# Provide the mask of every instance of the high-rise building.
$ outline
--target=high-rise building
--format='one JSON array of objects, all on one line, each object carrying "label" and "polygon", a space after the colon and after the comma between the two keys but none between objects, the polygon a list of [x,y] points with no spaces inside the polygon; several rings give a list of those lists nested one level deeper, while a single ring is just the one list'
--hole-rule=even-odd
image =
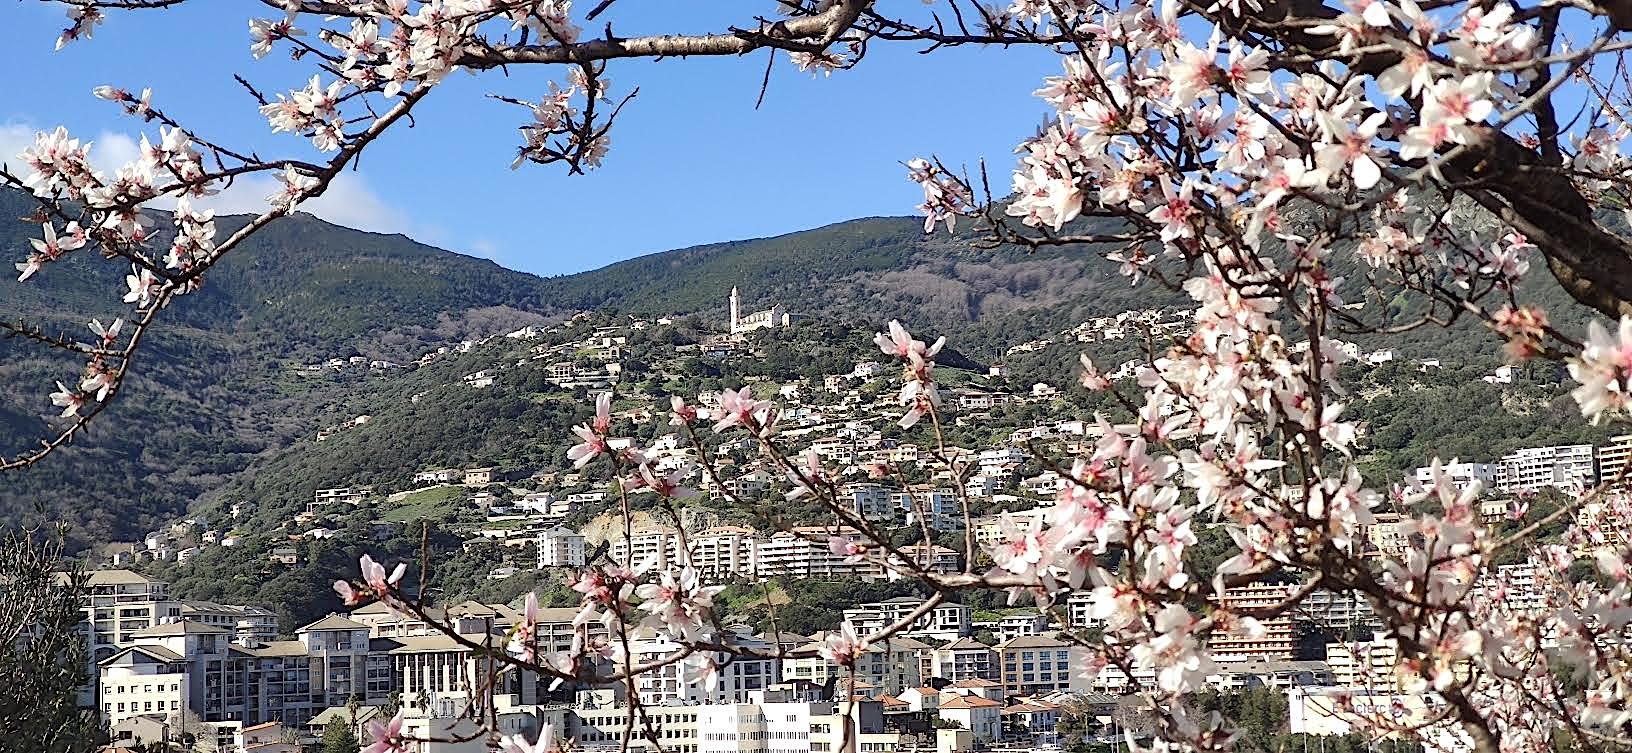
[{"label": "high-rise building", "polygon": [[[1221,660],[1257,658],[1285,661],[1293,659],[1299,627],[1289,612],[1284,612],[1278,616],[1259,620],[1262,629],[1251,635],[1243,631],[1215,632],[1208,637],[1208,646],[1214,657]],[[1236,610],[1260,609],[1279,605],[1292,596],[1298,586],[1291,584],[1275,584],[1256,583],[1227,589],[1216,600],[1217,608]]]},{"label": "high-rise building", "polygon": [[1498,485],[1503,491],[1536,490],[1548,487],[1591,487],[1599,479],[1595,448],[1591,445],[1584,444],[1520,449],[1501,458]]},{"label": "high-rise building", "polygon": [[1613,489],[1632,489],[1632,470],[1627,467],[1632,460],[1632,434],[1612,436],[1607,445],[1597,448],[1599,477]]}]

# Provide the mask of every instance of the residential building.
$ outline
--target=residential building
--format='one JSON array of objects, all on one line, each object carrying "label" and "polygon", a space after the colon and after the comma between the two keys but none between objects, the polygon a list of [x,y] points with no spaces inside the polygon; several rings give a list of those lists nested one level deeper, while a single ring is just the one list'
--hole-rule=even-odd
[{"label": "residential building", "polygon": [[275,640],[278,631],[277,618],[272,611],[260,607],[216,604],[202,601],[181,601],[181,619],[220,627],[232,631],[234,641],[243,644],[253,644]]},{"label": "residential building", "polygon": [[1401,688],[1397,670],[1399,659],[1397,647],[1392,639],[1377,639],[1366,641],[1343,641],[1326,644],[1326,663],[1331,671],[1334,684],[1339,686],[1394,690]]},{"label": "residential building", "polygon": [[1071,664],[1072,644],[1055,636],[1045,635],[1027,635],[1013,638],[996,646],[1000,669],[999,677],[1005,696],[1046,694],[1052,692],[1069,690],[1071,682]]},{"label": "residential building", "polygon": [[1093,608],[1093,602],[1091,594],[1087,592],[1073,592],[1065,599],[1065,606],[1069,627],[1074,629],[1095,628],[1102,628],[1105,624],[1104,620],[1092,616]]},{"label": "residential building", "polygon": [[959,695],[941,700],[937,708],[937,716],[944,720],[957,723],[972,733],[978,743],[990,743],[1002,739],[1002,703],[975,695]]},{"label": "residential building", "polygon": [[1580,546],[1583,552],[1596,550],[1602,547],[1621,547],[1632,541],[1632,503],[1623,497],[1610,497],[1603,500],[1586,503],[1576,512],[1576,523],[1586,535],[1586,541]]},{"label": "residential building", "polygon": [[1056,730],[1062,715],[1061,705],[1042,699],[1031,699],[1005,707],[1001,710],[1002,726],[1007,734],[1019,733],[1031,736],[1033,744],[1048,745],[1058,745],[1059,736]]},{"label": "residential building", "polygon": [[459,483],[463,480],[464,471],[457,469],[434,469],[416,473],[412,480],[416,483],[441,484],[450,484]]},{"label": "residential building", "polygon": [[[1441,465],[1441,471],[1456,489],[1462,490],[1476,481],[1485,489],[1493,488],[1497,480],[1499,466],[1497,464],[1464,462],[1453,462]],[[1433,484],[1433,466],[1415,468],[1414,479],[1419,486],[1426,487]]]},{"label": "residential building", "polygon": [[1598,476],[1595,448],[1591,445],[1582,444],[1521,449],[1502,458],[1499,482],[1500,488],[1505,491],[1534,490],[1549,487],[1589,487],[1596,483]]},{"label": "residential building", "polygon": [[756,574],[756,549],[755,530],[738,526],[720,526],[700,531],[689,537],[690,559],[692,565],[706,581],[715,582],[743,578],[753,579]]},{"label": "residential building", "polygon": [[939,545],[920,543],[897,548],[900,554],[891,553],[886,557],[887,567],[880,565],[872,565],[862,572],[863,577],[880,578],[891,581],[918,577],[913,567],[908,566],[909,561],[918,569],[933,573],[950,573],[959,571],[961,567],[962,557],[958,551]]},{"label": "residential building", "polygon": [[1287,661],[1255,659],[1216,662],[1207,676],[1207,683],[1221,692],[1237,692],[1256,687],[1263,687],[1284,690],[1294,687],[1330,686],[1334,684],[1334,673],[1325,661]]},{"label": "residential building", "polygon": [[778,531],[758,544],[756,571],[759,578],[783,576],[790,577],[826,577],[860,574],[861,565],[846,563],[845,558],[833,552],[828,543],[830,537],[837,536],[854,541],[862,540],[861,532],[850,528],[830,528],[817,526],[793,528],[787,531]]},{"label": "residential building", "polygon": [[312,701],[320,708],[345,705],[354,697],[360,701],[369,697],[367,682],[367,668],[370,652],[370,627],[337,614],[332,614],[298,629],[295,634],[310,659]]},{"label": "residential building", "polygon": [[[781,680],[779,663],[774,659],[721,653],[712,657],[717,663],[717,681],[711,685],[693,681],[683,675],[685,662],[670,662],[640,675],[634,680],[642,705],[654,706],[687,705],[706,703],[744,703],[752,700],[751,694],[762,691]],[[641,629],[630,642],[629,653],[632,662],[638,664],[653,663],[680,650],[682,646],[648,629]],[[773,653],[770,644],[748,636],[736,636],[732,640],[740,646],[768,655]]]},{"label": "residential building", "polygon": [[1382,556],[1403,559],[1410,545],[1405,529],[1405,522],[1401,513],[1387,512],[1379,512],[1373,514],[1374,522],[1360,526],[1360,538],[1364,540],[1365,553],[1369,556]]},{"label": "residential building", "polygon": [[1305,596],[1294,609],[1293,619],[1323,630],[1334,636],[1349,637],[1368,635],[1382,630],[1382,624],[1364,596],[1354,591],[1335,592],[1327,589],[1315,589]]},{"label": "residential building", "polygon": [[581,568],[585,565],[586,550],[584,537],[576,532],[557,525],[540,533],[537,538],[538,566],[540,570],[554,567]]},{"label": "residential building", "polygon": [[960,530],[964,527],[963,510],[956,492],[952,489],[924,486],[919,486],[891,494],[895,508],[901,512],[909,525],[915,525],[921,519],[935,530]]},{"label": "residential building", "polygon": [[1000,643],[1019,637],[1037,635],[1042,633],[1047,629],[1049,622],[1048,616],[1040,612],[1022,612],[1004,616],[998,621],[994,631]]},{"label": "residential building", "polygon": [[191,708],[186,659],[164,646],[148,645],[127,648],[105,659],[100,665],[99,687],[103,719],[111,726],[119,726],[129,719],[143,716],[164,718]]},{"label": "residential building", "polygon": [[934,650],[932,656],[932,676],[952,681],[976,678],[990,680],[999,679],[997,654],[988,646],[966,637],[949,643]]},{"label": "residential building", "polygon": [[1624,434],[1611,437],[1608,444],[1597,448],[1599,477],[1613,489],[1632,489],[1632,469],[1628,469],[1629,462],[1632,462],[1632,434]]},{"label": "residential building", "polygon": [[669,528],[658,528],[635,532],[631,537],[612,541],[608,550],[608,558],[615,563],[627,563],[634,567],[650,565],[660,569],[669,568],[671,561],[677,560],[681,546],[679,532]]},{"label": "residential building", "polygon": [[879,483],[846,483],[839,492],[839,503],[868,521],[890,521],[898,518],[895,496],[890,489]]},{"label": "residential building", "polygon": [[[906,619],[924,606],[925,598],[905,596],[876,602],[862,604],[843,610],[844,620],[861,636],[882,631],[886,627]],[[952,641],[971,634],[972,610],[964,604],[940,603],[916,618],[901,634],[913,637]]]},{"label": "residential building", "polygon": [[374,490],[370,485],[360,487],[345,487],[321,489],[315,490],[313,504],[308,508],[308,512],[315,512],[317,508],[335,504],[350,504],[355,505],[360,503]]},{"label": "residential building", "polygon": [[[1259,620],[1260,629],[1250,634],[1245,631],[1215,632],[1208,637],[1208,646],[1215,659],[1223,660],[1253,658],[1264,658],[1285,661],[1293,659],[1296,640],[1301,631],[1300,626],[1288,612],[1278,616]],[[1292,584],[1256,583],[1227,589],[1215,600],[1221,609],[1243,610],[1258,609],[1280,605],[1294,595],[1297,587]]]}]

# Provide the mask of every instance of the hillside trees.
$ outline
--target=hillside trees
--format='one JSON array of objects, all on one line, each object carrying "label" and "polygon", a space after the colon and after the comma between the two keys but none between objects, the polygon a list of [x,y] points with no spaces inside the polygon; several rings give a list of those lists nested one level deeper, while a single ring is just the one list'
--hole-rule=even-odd
[{"label": "hillside trees", "polygon": [[[1364,731],[1496,753],[1549,750],[1561,727],[1576,750],[1617,750],[1629,736],[1627,544],[1591,524],[1569,528],[1564,544],[1536,542],[1533,533],[1588,509],[1624,526],[1629,504],[1607,484],[1573,490],[1551,515],[1504,536],[1439,472],[1428,490],[1393,500],[1363,483],[1360,433],[1339,336],[1412,337],[1415,331],[1475,320],[1503,340],[1505,359],[1564,363],[1573,384],[1569,404],[1595,425],[1625,421],[1632,396],[1632,246],[1615,217],[1627,204],[1628,79],[1618,70],[1632,21],[1625,2],[1191,0],[1018,0],[1003,8],[946,0],[908,9],[870,0],[783,1],[780,19],[744,19],[718,33],[617,37],[609,23],[623,5],[573,9],[566,0],[274,1],[280,15],[251,24],[253,52],[288,51],[316,74],[303,88],[258,99],[272,129],[305,137],[319,156],[262,159],[186,126],[154,101],[108,86],[95,94],[159,129],[141,156],[110,177],[91,168],[82,143],[63,130],[45,133],[0,180],[34,193],[41,232],[18,270],[26,278],[59,273],[58,260],[100,252],[123,280],[124,319],[89,323],[90,336],[60,337],[27,322],[0,326],[37,347],[68,353],[85,364],[49,394],[63,421],[41,444],[0,460],[0,468],[23,468],[65,444],[117,396],[149,331],[224,257],[319,192],[384,133],[400,126],[450,72],[558,65],[563,82],[540,102],[502,97],[524,120],[517,160],[587,172],[611,157],[609,130],[633,96],[603,76],[619,58],[784,54],[801,69],[833,74],[863,63],[870,45],[1034,46],[1059,52],[1062,69],[1037,91],[1055,115],[1021,146],[1008,189],[926,157],[908,162],[926,224],[992,247],[1074,250],[1116,263],[1138,297],[1185,300],[1189,332],[1145,339],[1134,386],[1113,384],[1087,355],[1075,381],[1127,411],[1096,445],[1050,461],[1069,483],[1036,523],[1007,522],[998,541],[982,548],[967,534],[954,572],[933,569],[838,499],[842,469],[789,450],[777,431],[778,405],[749,389],[722,391],[717,409],[657,405],[714,474],[701,435],[745,436],[794,488],[793,498],[827,509],[829,528],[799,532],[843,560],[915,581],[930,595],[918,611],[872,635],[834,631],[819,652],[841,666],[959,592],[993,592],[1055,610],[1069,593],[1087,593],[1106,630],[1085,648],[1093,668],[1114,665],[1151,695],[1123,710],[1152,736],[1151,750],[1225,751],[1279,744],[1249,729],[1249,708],[1187,709],[1212,665],[1207,636],[1256,630],[1319,588],[1362,594],[1400,648],[1399,682],[1443,701],[1443,713],[1418,725],[1363,718]],[[594,566],[575,577],[583,618],[619,639],[540,657],[534,617],[523,617],[501,662],[574,682],[591,660],[610,660],[614,671],[591,681],[624,684],[639,716],[636,680],[655,663],[619,652],[636,628],[654,629],[680,647],[658,660],[707,679],[732,654],[755,654],[719,626],[711,587],[682,559],[661,569],[639,561]],[[615,483],[620,508],[675,509],[686,474],[656,470],[600,396],[566,453],[576,464]],[[956,354],[892,321],[875,342],[899,370],[899,425],[932,427],[931,458],[959,493],[970,466],[949,456],[935,364]],[[275,175],[282,188],[263,213],[224,233],[189,198],[239,175]],[[406,592],[398,570],[364,555],[359,579],[334,584],[350,605],[374,598],[427,619],[425,595]],[[1545,606],[1522,612],[1481,579],[1485,564],[1514,550],[1538,566]],[[184,0],[58,0],[70,13],[64,43],[87,37],[105,12],[159,12]],[[910,272],[869,281],[936,309],[967,310],[954,287]],[[1220,521],[1239,551],[1204,578],[1185,564],[1201,521]],[[1404,512],[1406,553],[1372,561],[1356,543],[1381,510]],[[1276,606],[1224,609],[1215,598],[1232,586],[1295,582]],[[1579,306],[1543,308],[1523,286],[1541,267]],[[160,233],[139,211],[161,197],[177,205]],[[385,726],[374,749],[400,751],[413,743]],[[1570,584],[1559,576],[1582,564],[1605,580]],[[866,251],[835,262],[840,271],[867,269]],[[1333,273],[1342,258],[1362,272],[1351,281]],[[1047,280],[1012,280],[1025,295]]]},{"label": "hillside trees", "polygon": [[95,750],[106,738],[106,731],[95,712],[79,707],[78,690],[86,680],[87,646],[79,630],[82,596],[86,590],[84,573],[76,569],[58,573],[63,544],[62,532],[25,528],[0,531],[0,681],[7,690],[0,696],[0,750],[9,753],[77,753]]}]

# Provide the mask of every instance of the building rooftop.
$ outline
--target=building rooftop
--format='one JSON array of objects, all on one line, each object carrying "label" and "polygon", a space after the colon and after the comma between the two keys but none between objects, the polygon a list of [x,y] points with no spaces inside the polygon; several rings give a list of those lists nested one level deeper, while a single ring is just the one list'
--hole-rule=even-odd
[{"label": "building rooftop", "polygon": [[[86,574],[87,581],[86,585],[90,587],[112,585],[134,585],[160,582],[136,572],[127,569],[90,570]],[[66,577],[65,573],[60,575]]]},{"label": "building rooftop", "polygon": [[298,634],[313,631],[336,630],[368,630],[368,626],[354,621],[336,613],[330,614],[295,631]]},{"label": "building rooftop", "polygon": [[308,654],[308,649],[303,642],[296,640],[289,640],[285,641],[273,641],[251,647],[235,645],[231,647],[259,657],[273,657],[304,656]]},{"label": "building rooftop", "polygon": [[996,648],[1000,650],[1031,648],[1056,648],[1067,647],[1073,644],[1055,636],[1047,635],[1027,635],[1016,637],[999,644]]},{"label": "building rooftop", "polygon": [[325,726],[334,719],[338,718],[349,724],[353,722],[362,723],[377,716],[382,712],[378,706],[358,706],[354,713],[351,708],[344,706],[338,706],[330,707],[320,712],[307,722],[308,727],[320,727]]},{"label": "building rooftop", "polygon": [[170,637],[184,635],[209,634],[227,634],[231,632],[226,629],[197,622],[184,620],[180,622],[168,623],[156,625],[129,634],[135,638],[160,637]]},{"label": "building rooftop", "polygon": [[1003,705],[997,701],[973,695],[959,696],[941,701],[938,705],[940,709],[945,710],[972,709],[977,708],[999,708]]},{"label": "building rooftop", "polygon": [[161,662],[174,662],[181,661],[183,657],[173,651],[162,646],[148,644],[131,646],[120,651],[99,662],[99,665],[106,665],[130,653],[140,653]]}]

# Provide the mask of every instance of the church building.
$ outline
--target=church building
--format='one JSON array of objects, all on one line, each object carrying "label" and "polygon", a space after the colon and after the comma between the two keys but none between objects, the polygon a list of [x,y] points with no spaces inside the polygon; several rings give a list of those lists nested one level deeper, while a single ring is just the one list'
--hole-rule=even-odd
[{"label": "church building", "polygon": [[730,310],[730,333],[734,335],[755,330],[788,326],[794,318],[781,305],[777,304],[768,309],[757,311],[744,315],[740,314],[740,297],[737,288],[733,287],[730,294],[729,304]]}]

